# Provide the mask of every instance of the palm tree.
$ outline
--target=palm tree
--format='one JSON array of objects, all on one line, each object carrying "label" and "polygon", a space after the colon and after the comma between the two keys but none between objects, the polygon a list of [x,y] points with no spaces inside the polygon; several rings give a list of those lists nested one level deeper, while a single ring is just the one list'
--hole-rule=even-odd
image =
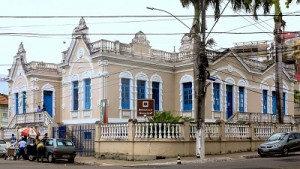
[{"label": "palm tree", "polygon": [[[195,93],[194,104],[194,108],[196,116],[197,128],[196,150],[197,156],[199,152],[203,158],[204,156],[204,139],[205,132],[203,123],[205,119],[205,94],[206,96],[205,83],[208,76],[209,78],[209,73],[206,69],[208,66],[208,61],[205,52],[205,12],[209,6],[214,9],[214,13],[215,19],[220,18],[220,9],[222,0],[179,0],[184,8],[188,8],[191,4],[194,8],[194,17],[192,26],[190,32],[191,35],[194,40],[193,48],[194,50],[194,83]],[[274,35],[276,50],[276,91],[278,91],[276,95],[276,100],[281,100],[277,102],[278,122],[282,123],[283,119],[282,114],[282,85],[281,77],[282,69],[282,65],[280,64],[282,60],[281,43],[281,27],[285,27],[285,23],[282,19],[279,0],[230,0],[231,6],[232,4],[234,12],[244,10],[248,13],[253,12],[254,19],[258,19],[257,14],[257,10],[261,7],[263,7],[264,14],[270,13],[270,9],[273,4],[275,7],[275,13],[274,18],[275,24]],[[202,39],[200,39],[200,15],[202,18],[201,29]],[[289,6],[293,0],[286,0],[286,7],[290,7]],[[298,4],[300,0],[296,0]],[[200,146],[198,150],[198,145]],[[200,135],[201,139],[199,140]]]},{"label": "palm tree", "polygon": [[[194,8],[194,16],[193,23],[191,28],[190,33],[193,39],[194,69],[194,87],[195,91],[194,98],[194,103],[195,119],[197,124],[196,139],[196,153],[198,158],[204,158],[205,156],[204,144],[205,136],[204,121],[205,123],[205,108],[206,86],[206,79],[210,76],[207,70],[208,64],[208,60],[205,51],[206,42],[205,31],[206,26],[205,23],[205,12],[210,5],[214,10],[214,15],[217,20],[220,16],[220,9],[222,0],[180,0],[183,7],[188,8],[191,4]],[[232,3],[235,10],[245,9],[247,12],[250,11],[250,6],[248,3],[240,4],[240,0],[231,0],[231,4]],[[202,38],[200,38],[200,15],[202,20],[201,27],[201,34]]]},{"label": "palm tree", "polygon": [[[261,7],[263,8],[264,14],[266,14],[270,13],[270,10],[273,5],[274,7],[274,37],[276,61],[275,74],[275,80],[276,96],[276,100],[279,100],[276,102],[277,118],[277,122],[279,123],[283,123],[283,93],[282,88],[283,90],[282,77],[282,73],[283,69],[282,62],[282,52],[283,54],[282,47],[283,49],[282,42],[282,37],[281,35],[283,31],[286,24],[284,20],[283,19],[281,9],[280,0],[272,0],[274,1],[266,0],[255,0],[253,3],[253,14],[256,20],[258,18],[257,15],[257,10]],[[292,0],[286,0],[285,4],[288,9],[289,5],[294,1]],[[300,3],[300,0],[296,0],[296,3]]]}]

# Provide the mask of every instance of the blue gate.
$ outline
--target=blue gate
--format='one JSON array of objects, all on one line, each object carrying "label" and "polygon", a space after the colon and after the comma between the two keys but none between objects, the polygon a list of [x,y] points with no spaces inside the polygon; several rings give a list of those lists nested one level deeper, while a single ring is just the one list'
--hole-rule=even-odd
[{"label": "blue gate", "polygon": [[81,125],[73,125],[68,127],[69,131],[71,132],[67,132],[67,127],[65,126],[53,127],[52,134],[54,138],[70,138],[75,145],[76,149],[76,154],[80,156],[94,156],[95,150],[94,150],[95,130],[95,124],[83,124]]},{"label": "blue gate", "polygon": [[94,149],[95,131],[95,124],[84,124],[82,125],[77,125],[71,126],[71,130],[72,134],[71,138],[76,147],[76,151],[77,155],[82,156],[94,156],[95,151]]},{"label": "blue gate", "polygon": [[67,138],[66,126],[61,126],[57,127],[53,127],[52,134],[53,138]]}]

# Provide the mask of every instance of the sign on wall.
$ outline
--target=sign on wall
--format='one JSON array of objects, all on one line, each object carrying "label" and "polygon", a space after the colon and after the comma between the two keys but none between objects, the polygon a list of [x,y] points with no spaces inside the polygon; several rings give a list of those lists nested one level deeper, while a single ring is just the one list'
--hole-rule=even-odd
[{"label": "sign on wall", "polygon": [[137,102],[137,116],[145,116],[143,115],[149,116],[153,116],[154,114],[154,99],[138,99]]}]

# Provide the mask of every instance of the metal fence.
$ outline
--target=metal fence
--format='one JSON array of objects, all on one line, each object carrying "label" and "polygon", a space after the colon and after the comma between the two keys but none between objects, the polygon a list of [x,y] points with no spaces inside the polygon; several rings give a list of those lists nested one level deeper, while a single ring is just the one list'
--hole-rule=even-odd
[{"label": "metal fence", "polygon": [[76,149],[76,154],[80,156],[94,156],[95,151],[94,147],[95,133],[95,124],[81,124],[79,125],[63,126],[57,127],[53,127],[53,137],[58,138],[68,138],[72,140],[75,145]]}]

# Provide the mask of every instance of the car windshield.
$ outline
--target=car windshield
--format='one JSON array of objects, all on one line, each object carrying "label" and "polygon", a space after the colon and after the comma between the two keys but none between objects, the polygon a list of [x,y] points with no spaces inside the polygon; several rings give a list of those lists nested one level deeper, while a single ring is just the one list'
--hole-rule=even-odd
[{"label": "car windshield", "polygon": [[268,141],[272,141],[281,140],[288,134],[286,133],[275,133],[277,134],[273,134],[273,135],[269,137]]},{"label": "car windshield", "polygon": [[57,146],[73,146],[73,143],[71,141],[67,140],[57,140]]},{"label": "car windshield", "polygon": [[0,140],[0,144],[5,144],[7,143],[3,140]]}]

